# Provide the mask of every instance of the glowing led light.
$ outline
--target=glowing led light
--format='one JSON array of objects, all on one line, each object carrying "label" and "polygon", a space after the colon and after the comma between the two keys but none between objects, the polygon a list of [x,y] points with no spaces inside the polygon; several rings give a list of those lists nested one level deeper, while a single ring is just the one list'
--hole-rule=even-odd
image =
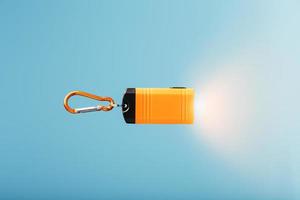
[{"label": "glowing led light", "polygon": [[199,91],[195,99],[195,124],[194,128],[196,133],[208,142],[215,150],[224,154],[230,154],[237,153],[245,143],[243,139],[243,132],[251,121],[253,109],[252,92],[251,86],[252,82],[247,71],[250,68],[232,67],[228,67],[224,66],[223,70],[211,76],[209,80],[199,86],[196,90]]}]

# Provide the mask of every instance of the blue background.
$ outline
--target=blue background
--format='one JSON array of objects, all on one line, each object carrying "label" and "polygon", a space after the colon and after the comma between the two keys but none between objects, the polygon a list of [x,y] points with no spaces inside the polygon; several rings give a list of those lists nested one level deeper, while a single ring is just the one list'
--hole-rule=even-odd
[{"label": "blue background", "polygon": [[[198,1],[36,1],[6,1],[0,0],[0,86],[1,90],[0,175],[0,199],[7,199],[289,199],[300,199],[300,131],[299,102],[300,80],[299,35],[300,7],[297,1]],[[238,60],[242,55],[248,57],[237,64],[250,66],[252,89],[256,93],[250,96],[255,102],[255,115],[252,119],[252,125],[243,128],[238,134],[243,134],[247,149],[237,149],[239,156],[230,156],[214,150],[203,137],[204,131],[185,125],[128,125],[124,123],[120,110],[116,109],[111,112],[71,115],[64,110],[62,103],[65,94],[72,90],[82,90],[101,95],[111,96],[119,102],[126,87],[163,87],[176,86],[201,87],[217,71],[227,70],[221,60]],[[78,98],[74,100],[72,105],[88,105],[95,103]],[[236,164],[246,161],[245,165]]]}]

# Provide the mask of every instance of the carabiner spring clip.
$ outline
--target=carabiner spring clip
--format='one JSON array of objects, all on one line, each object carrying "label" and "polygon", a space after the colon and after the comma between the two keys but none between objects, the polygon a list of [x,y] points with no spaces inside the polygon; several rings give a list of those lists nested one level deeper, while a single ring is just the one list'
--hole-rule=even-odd
[{"label": "carabiner spring clip", "polygon": [[[67,111],[73,114],[84,113],[88,112],[101,111],[109,111],[113,109],[114,107],[118,106],[111,97],[103,97],[92,94],[86,92],[80,91],[72,91],[65,96],[64,101],[64,106]],[[104,106],[100,105],[90,107],[78,108],[71,108],[69,105],[69,99],[73,96],[74,96],[77,95],[100,101],[105,101],[109,102],[109,104],[108,106]]]}]

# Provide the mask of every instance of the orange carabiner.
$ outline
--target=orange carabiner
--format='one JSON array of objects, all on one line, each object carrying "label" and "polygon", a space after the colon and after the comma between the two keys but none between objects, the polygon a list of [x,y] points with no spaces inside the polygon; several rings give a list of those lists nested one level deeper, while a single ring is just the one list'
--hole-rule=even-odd
[{"label": "orange carabiner", "polygon": [[[102,111],[109,111],[113,109],[113,108],[117,106],[114,101],[111,97],[103,97],[92,94],[86,92],[80,91],[72,91],[65,96],[64,101],[64,106],[67,111],[73,114],[83,113],[87,112]],[[68,102],[71,97],[77,95],[100,101],[105,101],[109,102],[109,104],[108,106],[96,105],[98,106],[79,108],[72,108],[70,107]]]}]

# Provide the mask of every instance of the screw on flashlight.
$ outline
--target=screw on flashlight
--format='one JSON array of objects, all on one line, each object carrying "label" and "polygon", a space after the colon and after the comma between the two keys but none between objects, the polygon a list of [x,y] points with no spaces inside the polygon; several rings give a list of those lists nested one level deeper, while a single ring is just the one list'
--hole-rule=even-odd
[{"label": "screw on flashlight", "polygon": [[[192,124],[194,120],[194,92],[193,88],[177,87],[171,88],[127,88],[122,100],[122,104],[116,104],[114,100],[110,97],[103,97],[81,91],[73,91],[66,95],[64,101],[64,106],[67,111],[74,114],[98,111],[109,111],[116,107],[121,107],[123,116],[126,123],[133,124]],[[78,108],[73,108],[69,106],[69,99],[74,95],[78,95],[99,101],[106,101],[110,104],[106,106],[102,105],[98,105],[90,107]]]}]

